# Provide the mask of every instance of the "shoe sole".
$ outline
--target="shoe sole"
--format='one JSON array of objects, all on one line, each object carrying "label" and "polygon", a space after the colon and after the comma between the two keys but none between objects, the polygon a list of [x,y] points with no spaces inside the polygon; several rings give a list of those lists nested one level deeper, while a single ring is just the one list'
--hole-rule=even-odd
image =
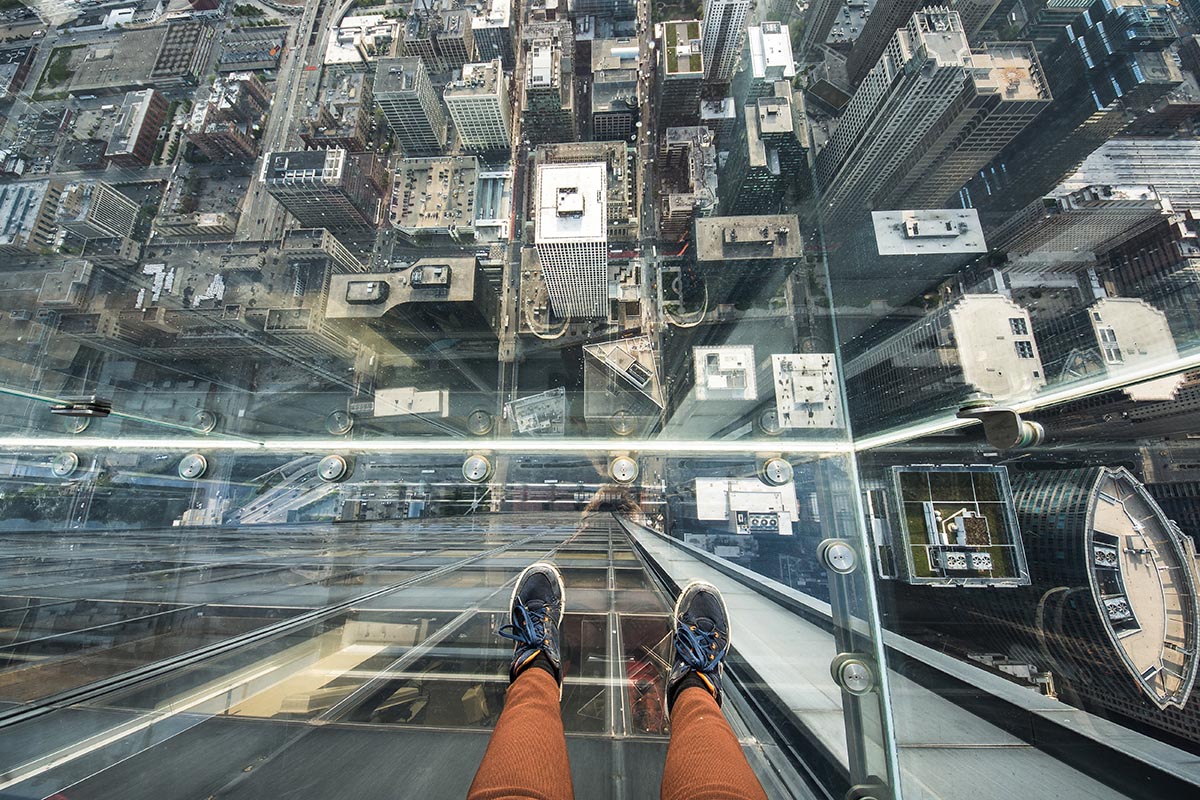
[{"label": "shoe sole", "polygon": [[[706,581],[694,579],[682,588],[675,603],[672,614],[672,637],[674,629],[678,622],[683,601],[691,589],[704,589],[710,591],[718,600],[727,625],[726,636],[726,648],[731,647],[732,638],[728,610],[722,594],[716,586]],[[668,695],[664,693],[663,702],[663,707],[666,718],[670,720],[670,712]]]},{"label": "shoe sole", "polygon": [[[517,579],[510,597],[508,611],[511,615],[517,593],[526,575],[531,572],[543,568],[548,568],[555,576],[560,592],[560,605],[557,624],[560,628],[565,612],[565,585],[560,571],[555,565],[548,562],[537,562],[525,568],[520,574]],[[563,686],[560,682],[560,703],[563,695]]]}]

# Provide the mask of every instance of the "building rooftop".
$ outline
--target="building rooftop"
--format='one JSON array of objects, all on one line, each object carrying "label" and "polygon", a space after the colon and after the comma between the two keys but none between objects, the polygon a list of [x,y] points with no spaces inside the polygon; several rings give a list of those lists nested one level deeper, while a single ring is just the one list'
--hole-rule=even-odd
[{"label": "building rooftop", "polygon": [[127,93],[117,114],[117,119],[108,143],[106,152],[108,156],[127,154],[134,152],[142,127],[154,98],[155,90],[145,89],[140,91]]},{"label": "building rooftop", "polygon": [[757,215],[701,218],[696,220],[696,251],[698,261],[799,258],[803,253],[798,216],[785,214],[781,215]]},{"label": "building rooftop", "polygon": [[700,105],[700,117],[702,121],[731,121],[737,119],[737,104],[733,97],[727,96],[719,99],[704,99]]},{"label": "building rooftop", "polygon": [[561,62],[562,52],[561,45],[556,41],[546,39],[534,41],[531,46],[527,62],[526,86],[530,88],[559,86],[561,78]]},{"label": "building rooftop", "polygon": [[971,55],[968,41],[957,12],[948,11],[944,8],[930,8],[917,13],[912,20],[917,26],[920,37],[920,42],[913,42],[914,48],[923,45],[931,57],[941,64],[967,64]]},{"label": "building rooftop", "polygon": [[977,209],[927,209],[921,210],[872,211],[872,219],[879,255],[910,255],[985,253],[987,248]]},{"label": "building rooftop", "polygon": [[167,79],[188,76],[195,66],[196,50],[213,37],[214,27],[195,20],[176,20],[168,23],[166,33],[150,74],[151,79]]},{"label": "building rooftop", "polygon": [[1031,43],[1006,43],[987,45],[971,53],[969,64],[970,73],[980,91],[990,90],[1002,94],[1005,100],[1043,100],[1048,102],[1052,99],[1038,60],[1035,48]]},{"label": "building rooftop", "polygon": [[290,151],[278,151],[270,153],[264,160],[263,179],[269,182],[307,180],[337,181],[340,177],[345,160],[345,150],[332,150]]},{"label": "building rooftop", "polygon": [[693,347],[693,356],[695,379],[695,392],[697,400],[736,400],[741,401],[757,399],[756,361],[753,346],[719,346],[715,347]]},{"label": "building rooftop", "polygon": [[757,99],[755,112],[758,124],[759,135],[765,134],[788,133],[794,131],[795,127],[790,98],[777,96],[770,96]]},{"label": "building rooftop", "polygon": [[389,206],[389,218],[393,226],[411,233],[444,231],[454,228],[467,228],[472,226],[474,220],[476,195],[479,178],[479,160],[473,156],[447,156],[449,157],[407,158],[399,162],[394,175],[393,190]]},{"label": "building rooftop", "polygon": [[416,91],[416,76],[419,71],[423,71],[423,67],[420,57],[415,56],[378,59],[375,75],[374,92],[376,96],[386,92],[393,92]]},{"label": "building rooftop", "polygon": [[592,73],[611,71],[631,71],[636,79],[639,58],[639,44],[637,40],[629,38],[610,39],[599,39],[592,43]]},{"label": "building rooftop", "polygon": [[472,27],[476,29],[485,28],[509,28],[511,24],[511,0],[488,0],[485,5],[476,12],[472,22]]},{"label": "building rooftop", "polygon": [[501,80],[503,76],[502,62],[498,58],[490,62],[470,63],[463,65],[461,79],[450,82],[445,86],[444,97],[463,97],[481,95],[493,96],[501,92]]},{"label": "building rooftop", "polygon": [[342,273],[332,275],[326,312],[328,318],[364,319],[379,318],[398,306],[411,303],[473,302],[476,292],[476,280],[481,278],[476,259],[472,256],[442,257],[421,258],[405,270],[382,273]]},{"label": "building rooftop", "polygon": [[1161,707],[1183,705],[1192,689],[1198,666],[1195,654],[1196,631],[1184,621],[1194,616],[1196,599],[1194,581],[1185,579],[1192,570],[1176,529],[1139,481],[1123,468],[1105,468],[1089,496],[1088,533],[1094,600],[1111,640],[1144,692]]},{"label": "building rooftop", "polygon": [[329,39],[324,57],[324,64],[351,64],[389,55],[393,44],[399,36],[399,20],[390,19],[380,14],[345,16]]},{"label": "building rooftop", "polygon": [[747,29],[747,38],[750,54],[752,75],[759,80],[771,80],[779,78],[791,79],[796,73],[788,26],[775,22],[763,22],[762,26],[752,26]]},{"label": "building rooftop", "polygon": [[1006,586],[1029,585],[1030,579],[1021,532],[1016,518],[1007,470],[1004,466],[917,466],[892,467],[893,490],[904,513],[898,515],[895,546],[901,551],[896,559],[902,576],[909,583],[946,587],[961,586]]},{"label": "building rooftop", "polygon": [[704,73],[704,68],[702,50],[701,23],[698,19],[690,21],[671,21],[663,24],[662,46],[665,62],[665,71],[668,76],[690,76]]},{"label": "building rooftop", "polygon": [[49,180],[0,184],[0,246],[12,245],[23,246],[32,230],[49,187]]},{"label": "building rooftop", "polygon": [[535,209],[535,243],[542,244],[556,241],[571,242],[605,241],[607,228],[607,168],[603,162],[571,164],[543,164],[538,167]]},{"label": "building rooftop", "polygon": [[111,91],[115,87],[130,87],[149,83],[158,53],[167,38],[167,28],[161,27],[124,30],[117,39],[106,38],[98,42],[73,48],[69,46],[56,47],[50,56],[50,61],[61,57],[69,65],[67,69],[69,75],[60,89],[76,94],[107,90]]}]

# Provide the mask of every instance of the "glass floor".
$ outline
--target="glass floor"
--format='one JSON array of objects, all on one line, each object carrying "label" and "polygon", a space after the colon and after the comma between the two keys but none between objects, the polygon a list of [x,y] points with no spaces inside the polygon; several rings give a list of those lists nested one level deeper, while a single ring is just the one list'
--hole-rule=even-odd
[{"label": "glass floor", "polygon": [[[4,797],[104,797],[119,789],[135,796],[274,796],[304,786],[311,794],[377,796],[463,797],[474,771],[463,766],[479,759],[503,705],[511,647],[494,632],[504,622],[514,579],[528,562],[547,559],[561,566],[570,609],[563,622],[563,720],[580,797],[638,796],[657,792],[669,731],[664,705],[665,676],[670,664],[669,596],[612,514],[533,513],[524,516],[350,524],[329,529],[282,525],[265,541],[260,531],[234,527],[197,536],[166,528],[117,539],[83,533],[56,537],[55,548],[32,551],[18,536],[4,539],[5,560],[17,566],[4,582],[0,715],[41,714],[4,731]],[[735,689],[726,709],[750,759],[774,795],[811,796]]]}]

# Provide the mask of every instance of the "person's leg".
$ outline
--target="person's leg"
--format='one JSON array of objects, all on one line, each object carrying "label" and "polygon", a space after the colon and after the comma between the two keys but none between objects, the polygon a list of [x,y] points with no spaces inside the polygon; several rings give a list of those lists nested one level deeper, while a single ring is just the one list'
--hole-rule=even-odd
[{"label": "person's leg", "polygon": [[534,666],[522,671],[508,690],[503,711],[493,733],[468,795],[469,800],[498,800],[502,798],[535,798],[539,800],[571,800],[573,789],[559,702],[559,686],[549,672]]},{"label": "person's leg", "polygon": [[518,579],[511,603],[510,623],[500,629],[499,634],[516,642],[510,670],[510,685],[501,714],[468,794],[468,800],[498,800],[502,798],[526,798],[530,800],[570,800],[574,795],[560,708],[562,671],[559,629],[563,614],[564,591],[561,576],[551,564],[539,563],[527,568]]},{"label": "person's leg", "polygon": [[709,584],[697,581],[683,588],[673,614],[675,656],[668,682],[667,700],[671,726],[671,736],[661,786],[662,800],[766,800],[766,794],[744,755],[741,746],[720,709],[723,661],[729,647],[729,628],[728,615],[718,590]]}]

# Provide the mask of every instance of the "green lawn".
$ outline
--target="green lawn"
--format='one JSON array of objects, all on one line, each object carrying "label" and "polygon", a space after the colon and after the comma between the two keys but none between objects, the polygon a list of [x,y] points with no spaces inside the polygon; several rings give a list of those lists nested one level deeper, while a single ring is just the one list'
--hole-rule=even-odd
[{"label": "green lawn", "polygon": [[70,68],[70,62],[74,51],[81,49],[86,45],[77,45],[73,46],[55,48],[46,67],[43,72],[34,96],[41,99],[54,90],[68,83],[75,72]]}]

